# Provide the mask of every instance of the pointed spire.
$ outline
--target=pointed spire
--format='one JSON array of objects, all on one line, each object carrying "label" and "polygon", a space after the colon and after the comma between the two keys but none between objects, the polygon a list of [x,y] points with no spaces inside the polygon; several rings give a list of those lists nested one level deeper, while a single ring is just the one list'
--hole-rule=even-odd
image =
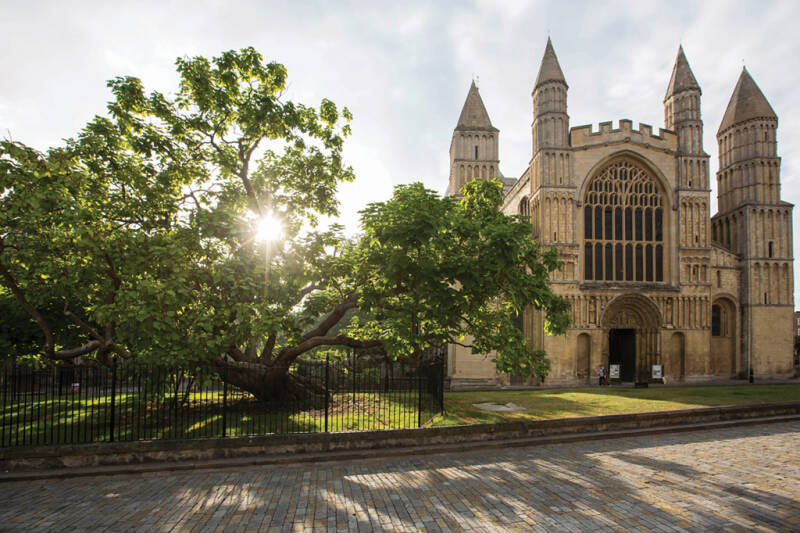
[{"label": "pointed spire", "polygon": [[777,116],[767,100],[744,66],[729,102],[718,132],[722,132],[732,126],[751,119],[760,118],[768,118],[777,120]]},{"label": "pointed spire", "polygon": [[671,76],[667,91],[665,96],[665,100],[671,96],[682,91],[692,89],[700,90],[700,86],[696,80],[690,67],[683,50],[682,45],[680,45]]},{"label": "pointed spire", "polygon": [[483,130],[500,131],[493,127],[477,87],[473,79],[455,130]]},{"label": "pointed spire", "polygon": [[539,70],[534,89],[544,83],[550,81],[557,81],[562,82],[566,87],[567,84],[557,58],[550,38],[548,37],[546,46]]}]

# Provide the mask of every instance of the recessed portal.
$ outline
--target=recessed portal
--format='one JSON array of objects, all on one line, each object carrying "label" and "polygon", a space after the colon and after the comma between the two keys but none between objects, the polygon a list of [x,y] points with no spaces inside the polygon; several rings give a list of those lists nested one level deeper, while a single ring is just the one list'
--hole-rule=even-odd
[{"label": "recessed portal", "polygon": [[609,365],[620,364],[620,377],[623,382],[633,382],[635,374],[635,366],[636,338],[634,329],[611,329],[609,333]]}]

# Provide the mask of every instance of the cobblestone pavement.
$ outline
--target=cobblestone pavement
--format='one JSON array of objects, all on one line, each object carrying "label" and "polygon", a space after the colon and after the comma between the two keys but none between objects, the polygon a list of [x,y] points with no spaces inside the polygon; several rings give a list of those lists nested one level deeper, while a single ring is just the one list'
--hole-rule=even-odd
[{"label": "cobblestone pavement", "polygon": [[226,532],[327,530],[530,531],[800,531],[800,421],[714,430],[504,450],[356,461],[348,463],[177,473],[6,483],[0,485],[0,531],[222,531]]}]

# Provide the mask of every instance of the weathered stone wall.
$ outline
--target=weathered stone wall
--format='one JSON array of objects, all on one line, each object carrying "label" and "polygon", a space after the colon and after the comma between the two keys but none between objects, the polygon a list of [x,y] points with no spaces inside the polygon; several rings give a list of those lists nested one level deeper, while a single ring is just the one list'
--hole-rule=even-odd
[{"label": "weathered stone wall", "polygon": [[786,306],[782,307],[774,306],[756,306],[750,306],[752,346],[752,366],[757,377],[790,377],[794,374],[793,359],[792,361],[794,339],[792,333],[793,308]]},{"label": "weathered stone wall", "polygon": [[[44,447],[0,450],[0,469],[5,471],[151,463],[156,462],[183,462],[187,467],[194,467],[188,462],[241,457],[253,458],[254,463],[273,464],[299,460],[294,454],[307,454],[351,451],[350,457],[357,458],[359,450],[385,449],[387,454],[411,453],[414,449],[428,453],[435,451],[437,446],[464,443],[484,443],[492,441],[512,441],[507,444],[525,445],[564,442],[571,437],[576,441],[629,435],[624,431],[668,432],[697,429],[694,425],[725,421],[738,421],[768,417],[792,417],[800,414],[800,402],[778,403],[720,407],[661,412],[461,426],[361,432],[276,435],[223,439],[204,439],[192,441],[153,441]],[[341,455],[316,455],[312,459],[316,461],[342,459]],[[180,469],[180,463],[171,468]]]}]

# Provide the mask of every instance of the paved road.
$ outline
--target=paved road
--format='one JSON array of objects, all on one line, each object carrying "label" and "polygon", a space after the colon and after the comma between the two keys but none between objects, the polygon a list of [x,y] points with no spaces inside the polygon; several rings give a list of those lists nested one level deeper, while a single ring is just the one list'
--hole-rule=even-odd
[{"label": "paved road", "polygon": [[695,432],[475,453],[467,453],[290,467],[256,467],[247,469],[7,483],[0,485],[0,531],[222,531],[226,532],[327,530],[530,531],[746,531],[800,531],[800,422],[793,422]]}]

